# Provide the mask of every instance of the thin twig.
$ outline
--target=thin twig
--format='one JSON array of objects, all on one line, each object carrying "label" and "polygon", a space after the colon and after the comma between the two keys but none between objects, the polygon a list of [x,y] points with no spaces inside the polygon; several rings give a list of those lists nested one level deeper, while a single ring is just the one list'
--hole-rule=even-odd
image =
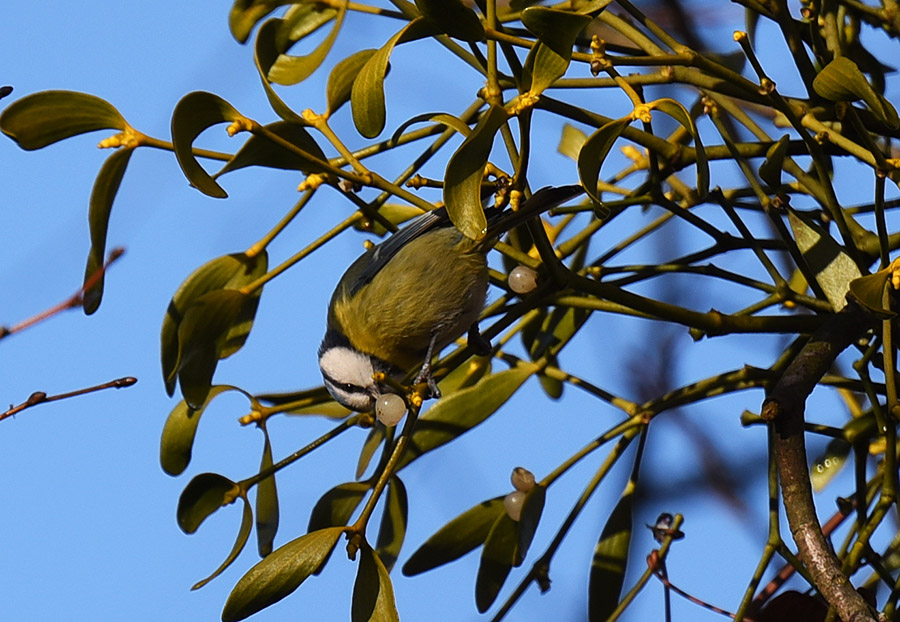
[{"label": "thin twig", "polygon": [[89,393],[112,388],[118,389],[131,386],[137,382],[137,378],[128,376],[98,385],[60,394],[49,396],[44,391],[38,391],[31,394],[27,400],[16,406],[12,406],[4,412],[0,414],[0,421],[17,414],[26,409],[37,405],[83,395]]}]

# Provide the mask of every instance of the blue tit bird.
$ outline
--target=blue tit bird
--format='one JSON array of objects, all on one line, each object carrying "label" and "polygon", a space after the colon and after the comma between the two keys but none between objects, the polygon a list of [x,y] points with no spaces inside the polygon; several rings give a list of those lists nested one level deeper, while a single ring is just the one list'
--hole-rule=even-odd
[{"label": "blue tit bird", "polygon": [[350,265],[338,283],[330,301],[326,332],[318,352],[319,362],[325,386],[335,400],[350,410],[364,412],[373,410],[377,397],[391,389],[375,383],[372,376],[379,371],[399,381],[415,367],[422,366],[416,382],[427,381],[433,397],[440,397],[430,368],[432,356],[468,330],[470,342],[479,337],[477,319],[485,304],[489,284],[487,254],[502,234],[531,218],[581,194],[584,189],[574,186],[546,187],[536,192],[515,211],[505,210],[489,216],[488,231],[484,239],[476,241],[462,235],[452,224],[444,208],[424,213],[380,244],[368,250]]}]

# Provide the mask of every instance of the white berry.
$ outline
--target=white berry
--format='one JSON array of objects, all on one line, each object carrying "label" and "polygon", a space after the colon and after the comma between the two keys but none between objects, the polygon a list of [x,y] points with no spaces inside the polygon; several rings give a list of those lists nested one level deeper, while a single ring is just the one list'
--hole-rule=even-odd
[{"label": "white berry", "polygon": [[511,476],[511,483],[516,490],[525,493],[529,492],[535,485],[535,477],[533,473],[523,467],[517,467],[513,469]]},{"label": "white berry", "polygon": [[504,499],[504,507],[508,516],[513,520],[517,522],[520,520],[526,495],[526,493],[519,491],[515,491],[508,494]]},{"label": "white berry", "polygon": [[508,282],[510,289],[517,294],[526,294],[534,290],[537,285],[537,272],[527,266],[519,265],[510,272],[508,276]]},{"label": "white berry", "polygon": [[380,396],[376,402],[375,411],[378,420],[388,427],[393,427],[402,419],[406,412],[406,406],[402,398],[397,394],[387,393]]}]

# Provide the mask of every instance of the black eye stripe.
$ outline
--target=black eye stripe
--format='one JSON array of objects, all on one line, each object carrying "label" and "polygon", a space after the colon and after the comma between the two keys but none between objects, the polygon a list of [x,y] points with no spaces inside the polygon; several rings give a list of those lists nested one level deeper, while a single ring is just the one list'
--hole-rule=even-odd
[{"label": "black eye stripe", "polygon": [[332,386],[348,393],[359,394],[363,394],[367,393],[367,388],[362,386],[356,385],[351,383],[341,382],[323,371],[323,376],[325,381]]}]

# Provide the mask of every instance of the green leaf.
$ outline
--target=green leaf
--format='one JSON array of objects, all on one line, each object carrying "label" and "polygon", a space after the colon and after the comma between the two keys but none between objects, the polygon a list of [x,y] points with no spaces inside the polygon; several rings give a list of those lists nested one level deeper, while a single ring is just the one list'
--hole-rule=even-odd
[{"label": "green leaf", "polygon": [[519,566],[523,562],[537,529],[542,513],[546,497],[546,487],[536,484],[527,494],[523,503],[522,513],[518,522],[518,536],[515,565]]},{"label": "green leaf", "polygon": [[279,51],[276,46],[276,38],[283,20],[277,19],[269,19],[262,25],[257,33],[254,49],[254,61],[258,72],[267,98],[272,109],[278,116],[287,121],[304,124],[307,122],[286,104],[275,91],[267,77],[269,70],[279,56]]},{"label": "green leaf", "polygon": [[354,53],[336,64],[329,75],[326,87],[327,109],[329,116],[350,100],[353,83],[361,70],[377,50],[371,49],[365,49]]},{"label": "green leaf", "polygon": [[[175,293],[169,304],[163,321],[161,333],[161,353],[162,371],[168,395],[172,396],[180,364],[180,345],[178,335],[187,310],[208,292],[225,289],[237,289],[249,284],[264,274],[267,269],[267,253],[263,252],[253,257],[249,257],[244,253],[230,254],[213,259],[197,269],[184,281]],[[240,348],[246,338],[250,328],[250,324],[239,324],[234,327],[225,340],[232,349],[229,353],[222,352],[224,357]],[[256,299],[255,303],[248,300],[246,312],[254,311],[262,290],[257,290],[249,296]]]},{"label": "green leaf", "polygon": [[884,305],[884,296],[885,289],[891,287],[892,270],[886,269],[875,273],[857,278],[851,281],[849,285],[849,290],[856,300],[870,312],[880,319],[889,319],[896,316],[896,311]]},{"label": "green leaf", "polygon": [[472,356],[454,369],[438,382],[438,386],[443,396],[448,396],[460,390],[473,386],[491,371],[491,356]]},{"label": "green leaf", "polygon": [[834,309],[838,311],[846,305],[846,295],[850,288],[851,281],[861,276],[861,272],[855,263],[833,239],[826,231],[807,218],[790,210],[787,215],[795,240],[804,260]]},{"label": "green leaf", "polygon": [[363,445],[358,461],[355,477],[358,479],[364,474],[375,452],[384,440],[386,430],[384,426],[376,424],[371,428]]},{"label": "green leaf", "polygon": [[230,566],[244,548],[249,537],[253,523],[253,517],[251,508],[245,496],[242,496],[243,505],[242,522],[234,544],[229,554],[219,567],[209,576],[193,585],[191,589],[196,590],[204,586],[219,575]]},{"label": "green leaf", "polygon": [[249,570],[238,582],[227,599],[222,615],[223,622],[234,622],[244,619],[253,614],[284,598],[298,588],[302,582],[318,569],[331,552],[344,529],[339,526],[328,529],[312,532],[294,540],[277,549]]},{"label": "green leaf", "polygon": [[577,163],[579,178],[586,192],[596,205],[603,206],[603,201],[597,190],[601,167],[613,145],[631,123],[630,118],[626,117],[608,122],[596,130],[585,142],[578,155]]},{"label": "green leaf", "polygon": [[[294,21],[282,20],[280,27],[282,31],[287,27],[293,30],[299,25],[298,39],[291,38],[290,44],[313,31],[334,16],[334,25],[329,33],[310,54],[301,56],[292,56],[281,52],[268,69],[267,80],[282,85],[292,85],[300,83],[310,76],[324,61],[330,51],[343,23],[346,12],[346,3],[342,3],[337,11],[329,7],[315,3],[306,3],[293,7]],[[310,28],[304,28],[303,21],[312,21]]]},{"label": "green leaf", "polygon": [[842,438],[833,438],[829,442],[823,453],[814,460],[810,472],[810,479],[814,492],[821,492],[827,485],[840,471],[846,463],[847,458],[853,446]]},{"label": "green leaf", "polygon": [[476,579],[476,606],[480,614],[488,610],[495,600],[517,558],[518,530],[518,524],[507,515],[505,510],[494,522],[485,542]]},{"label": "green leaf", "polygon": [[465,137],[472,133],[470,129],[462,120],[455,116],[446,113],[436,112],[430,112],[414,116],[403,123],[397,128],[390,138],[389,143],[396,145],[402,135],[412,124],[428,121],[442,124],[456,131]]},{"label": "green leaf", "polygon": [[327,162],[327,157],[311,135],[306,131],[304,124],[281,120],[265,126],[271,132],[295,146],[301,153],[286,148],[259,134],[252,135],[238,151],[213,178],[215,179],[229,172],[250,166],[261,166],[271,168],[302,171],[307,173],[322,172],[321,162]]},{"label": "green leaf", "polygon": [[[102,166],[94,183],[90,199],[89,212],[89,222],[91,245],[85,270],[84,284],[104,267],[108,226],[112,205],[134,149],[133,147],[122,147],[109,156]],[[94,285],[84,291],[83,311],[87,315],[94,313],[100,305],[104,286],[105,275],[101,275]]]},{"label": "green leaf", "polygon": [[455,38],[472,43],[484,40],[485,32],[481,21],[472,9],[459,0],[416,0],[416,5],[427,20],[436,26],[441,32]]},{"label": "green leaf", "polygon": [[782,184],[782,171],[784,162],[790,142],[789,134],[785,134],[767,150],[766,156],[759,168],[759,172],[760,176],[771,188],[776,189],[780,188]]},{"label": "green leaf", "polygon": [[406,451],[399,460],[398,469],[405,467],[418,457],[451,441],[481,423],[499,409],[537,369],[535,365],[521,364],[514,368],[484,377],[475,384],[444,397],[419,418],[410,438]]},{"label": "green leaf", "polygon": [[[391,204],[383,204],[378,211],[379,215],[394,225],[399,225],[423,214],[425,211],[418,207],[406,204]],[[385,236],[388,230],[381,222],[373,220],[366,219],[356,222],[353,226],[355,230],[372,233],[378,236]]]},{"label": "green leaf", "polygon": [[700,199],[706,198],[709,190],[709,170],[708,159],[697,128],[693,119],[685,107],[679,102],[673,99],[662,98],[652,102],[653,108],[660,111],[676,120],[692,135],[694,142],[695,160],[697,172],[697,192]]},{"label": "green leaf", "polygon": [[[256,508],[256,524],[258,551],[261,557],[269,555],[272,551],[274,539],[278,529],[279,521],[279,503],[275,476],[274,474],[261,480],[257,485]],[[270,439],[265,424],[261,422],[260,426],[264,435],[264,445],[260,468],[260,472],[270,469],[274,465]]]},{"label": "green leaf", "polygon": [[538,95],[566,73],[577,36],[592,20],[591,16],[543,7],[530,7],[522,11],[521,18],[526,28],[537,36],[539,42],[529,52],[524,65],[524,81],[528,88],[529,94],[533,96]]},{"label": "green leaf", "polygon": [[375,553],[368,544],[364,543],[359,549],[360,557],[359,566],[354,586],[351,608],[351,622],[388,622],[399,621],[399,615],[397,611],[392,586],[388,572],[377,553]]},{"label": "green leaf", "polygon": [[626,492],[618,501],[604,527],[594,551],[589,582],[589,622],[605,621],[618,604],[625,576],[632,530],[633,512],[633,494]]},{"label": "green leaf", "polygon": [[862,99],[873,114],[890,129],[895,130],[900,128],[900,119],[893,105],[873,88],[855,62],[844,56],[839,56],[826,65],[813,81],[813,88],[818,95],[831,101],[853,101]]},{"label": "green leaf", "polygon": [[370,483],[360,482],[349,482],[337,486],[329,490],[321,497],[312,510],[307,530],[311,532],[331,527],[346,526],[355,510],[371,487]]},{"label": "green leaf", "polygon": [[217,385],[212,387],[206,400],[198,409],[191,409],[184,400],[180,401],[169,414],[165,423],[161,438],[160,449],[160,463],[163,470],[168,474],[174,476],[180,475],[190,463],[193,445],[197,427],[202,413],[215,397],[223,392],[230,390],[244,391],[228,385]]},{"label": "green leaf", "polygon": [[559,144],[556,150],[561,154],[577,162],[579,154],[583,146],[587,139],[587,135],[581,130],[567,123],[563,126]]},{"label": "green leaf", "polygon": [[486,234],[487,224],[481,202],[481,186],[484,176],[484,171],[491,153],[495,136],[508,119],[508,112],[500,106],[491,106],[482,116],[477,125],[451,157],[446,168],[443,197],[450,219],[459,231],[468,238],[478,240]]},{"label": "green leaf", "polygon": [[193,154],[193,143],[200,133],[214,125],[225,122],[231,122],[245,118],[224,99],[212,93],[197,91],[184,96],[177,104],[173,112],[171,124],[172,141],[176,157],[183,172],[192,185],[205,194],[215,198],[226,198],[227,194],[203,168]]},{"label": "green leaf", "polygon": [[177,336],[178,341],[177,366],[178,379],[183,397],[190,407],[196,408],[206,401],[218,361],[236,351],[247,337],[258,299],[234,289],[222,289],[209,292],[196,299],[187,309],[178,327]]},{"label": "green leaf", "polygon": [[405,537],[408,517],[408,499],[406,489],[399,477],[394,476],[390,481],[387,492],[385,507],[382,516],[376,544],[377,553],[389,573],[398,557]]},{"label": "green leaf", "polygon": [[403,566],[402,571],[405,576],[413,576],[458,559],[484,543],[492,527],[501,514],[505,514],[504,497],[500,496],[480,503],[452,520],[433,535],[415,551]]},{"label": "green leaf", "polygon": [[70,91],[53,90],[35,93],[24,97],[10,104],[0,115],[0,129],[24,150],[36,150],[61,140],[80,134],[103,129],[125,130],[129,126],[117,109],[104,100],[93,95]]},{"label": "green leaf", "polygon": [[177,510],[177,521],[179,526],[185,533],[190,534],[194,533],[205,519],[219,508],[234,502],[241,494],[240,487],[236,483],[221,475],[214,473],[203,473],[194,477],[185,488],[179,499]]},{"label": "green leaf", "polygon": [[351,93],[351,106],[354,123],[360,134],[366,138],[376,138],[384,128],[386,119],[384,88],[384,80],[387,73],[390,57],[396,45],[428,36],[433,30],[423,17],[418,17],[410,22],[386,42],[384,46],[372,54],[360,71],[352,86]]},{"label": "green leaf", "polygon": [[229,15],[229,27],[234,38],[241,43],[246,42],[254,26],[266,16],[280,6],[287,4],[291,4],[292,0],[235,0]]}]

